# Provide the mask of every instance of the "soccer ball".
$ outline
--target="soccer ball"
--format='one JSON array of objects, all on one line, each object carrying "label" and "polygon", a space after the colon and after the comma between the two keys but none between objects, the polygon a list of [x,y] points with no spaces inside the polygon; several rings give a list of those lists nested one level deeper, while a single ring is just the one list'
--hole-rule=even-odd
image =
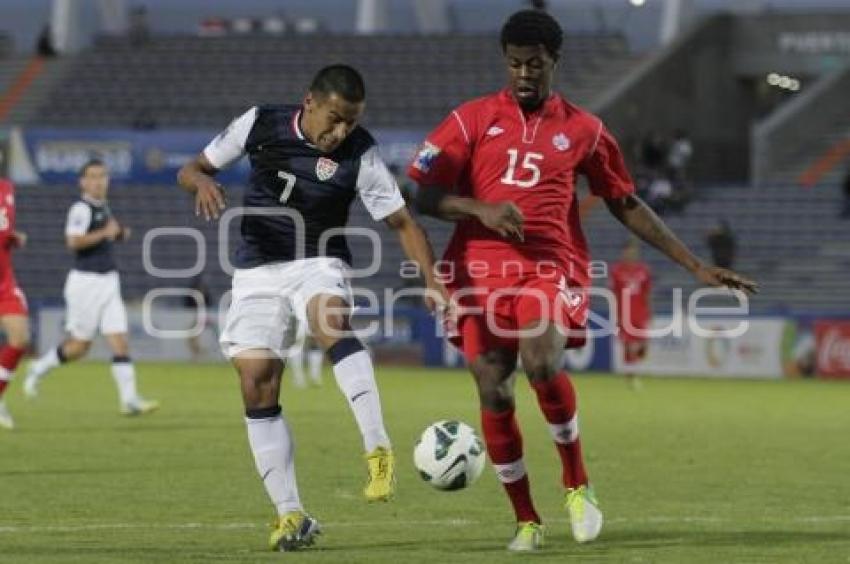
[{"label": "soccer ball", "polygon": [[437,489],[447,491],[462,489],[474,483],[481,475],[485,461],[484,449],[482,443],[474,429],[467,424],[457,421],[439,421],[428,426],[423,432],[414,449],[414,463],[424,481]]}]

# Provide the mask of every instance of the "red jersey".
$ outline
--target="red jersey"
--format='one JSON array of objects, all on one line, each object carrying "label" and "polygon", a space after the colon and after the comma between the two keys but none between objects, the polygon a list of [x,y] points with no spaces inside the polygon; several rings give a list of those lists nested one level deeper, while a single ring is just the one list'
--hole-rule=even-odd
[{"label": "red jersey", "polygon": [[473,219],[459,221],[444,257],[459,270],[474,261],[489,263],[492,277],[522,275],[539,272],[541,263],[551,264],[566,273],[570,283],[585,286],[589,283],[587,243],[581,228],[575,186],[577,173],[587,176],[593,194],[609,200],[633,193],[634,187],[616,142],[598,118],[570,103],[560,95],[552,94],[539,109],[532,113],[524,113],[509,91],[505,90],[465,103],[456,109],[428,136],[409,168],[409,176],[420,185],[437,185],[453,188],[458,196],[470,197],[483,202],[513,201],[524,214],[524,243],[508,240]]},{"label": "red jersey", "polygon": [[0,179],[0,295],[9,292],[17,286],[14,276],[11,253],[15,243],[14,235],[15,231],[15,208],[14,187],[12,183],[6,180]]},{"label": "red jersey", "polygon": [[629,329],[641,329],[647,327],[651,318],[651,310],[650,306],[652,281],[650,268],[645,263],[638,261],[622,261],[614,264],[610,271],[611,288],[616,297],[618,326],[620,330],[620,336],[626,340],[632,337],[639,337],[630,333]]}]

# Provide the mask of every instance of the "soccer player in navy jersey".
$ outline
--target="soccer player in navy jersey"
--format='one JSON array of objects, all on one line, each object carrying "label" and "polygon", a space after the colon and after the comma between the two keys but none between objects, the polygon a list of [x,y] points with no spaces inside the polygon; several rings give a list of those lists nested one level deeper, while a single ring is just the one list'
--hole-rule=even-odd
[{"label": "soccer player in navy jersey", "polygon": [[220,340],[224,352],[232,361],[240,377],[249,441],[259,474],[279,516],[269,544],[273,550],[294,550],[312,544],[319,529],[318,522],[304,511],[296,484],[291,431],[279,405],[279,387],[287,349],[291,346],[299,324],[306,323],[331,362],[336,381],[347,398],[363,438],[370,477],[363,493],[369,501],[389,499],[394,490],[394,457],[384,424],[372,362],[362,343],[351,332],[349,318],[352,299],[348,276],[351,254],[341,230],[347,223],[350,204],[358,196],[375,221],[382,221],[397,233],[406,255],[419,264],[431,297],[425,300],[432,309],[443,303],[445,290],[433,275],[433,253],[423,231],[410,215],[395,180],[378,153],[375,140],[358,122],[365,108],[365,85],[358,71],[342,64],[320,69],[300,105],[254,106],[237,118],[179,173],[179,183],[195,197],[196,213],[214,219],[226,208],[225,195],[213,178],[217,172],[248,154],[251,166],[250,180],[244,195],[244,207],[264,210],[241,216],[241,242],[236,252],[231,304]]}]

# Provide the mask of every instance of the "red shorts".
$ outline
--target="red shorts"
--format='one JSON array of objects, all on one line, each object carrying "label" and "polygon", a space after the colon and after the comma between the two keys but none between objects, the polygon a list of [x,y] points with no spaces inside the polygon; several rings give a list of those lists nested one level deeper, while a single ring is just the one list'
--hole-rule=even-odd
[{"label": "red shorts", "polygon": [[588,312],[588,300],[584,288],[578,285],[568,284],[564,276],[541,277],[533,275],[513,278],[488,278],[465,280],[466,284],[451,285],[450,289],[459,306],[457,327],[446,327],[446,333],[450,341],[462,351],[469,364],[483,352],[498,349],[518,350],[519,338],[538,336],[544,325],[533,322],[552,321],[567,338],[566,348],[582,347],[586,340],[585,328]]},{"label": "red shorts", "polygon": [[28,315],[28,308],[26,298],[24,294],[18,286],[12,286],[0,292],[0,316],[13,315]]}]

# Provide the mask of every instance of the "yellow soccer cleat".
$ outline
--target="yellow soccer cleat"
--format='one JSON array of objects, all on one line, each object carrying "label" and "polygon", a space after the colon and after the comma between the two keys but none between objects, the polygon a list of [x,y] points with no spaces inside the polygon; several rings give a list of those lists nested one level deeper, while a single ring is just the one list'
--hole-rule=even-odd
[{"label": "yellow soccer cleat", "polygon": [[302,511],[295,511],[279,516],[273,524],[273,529],[269,541],[270,550],[284,552],[293,551],[313,545],[315,540],[315,536],[321,533],[321,528],[317,520]]},{"label": "yellow soccer cleat", "polygon": [[395,463],[392,451],[384,447],[379,447],[365,455],[368,467],[369,476],[367,484],[364,490],[364,494],[367,500],[371,502],[376,501],[387,501],[393,496],[395,487]]},{"label": "yellow soccer cleat", "polygon": [[123,405],[120,412],[122,415],[129,416],[137,416],[151,413],[159,409],[160,405],[158,401],[152,400],[146,400],[141,398]]},{"label": "yellow soccer cleat", "polygon": [[597,538],[601,531],[603,519],[598,502],[592,488],[586,484],[577,488],[569,489],[566,494],[565,505],[569,515],[572,534],[576,542],[583,543],[591,541]]},{"label": "yellow soccer cleat", "polygon": [[518,523],[515,537],[506,548],[513,552],[532,552],[541,550],[544,543],[544,529],[543,525],[538,523],[529,521]]}]

